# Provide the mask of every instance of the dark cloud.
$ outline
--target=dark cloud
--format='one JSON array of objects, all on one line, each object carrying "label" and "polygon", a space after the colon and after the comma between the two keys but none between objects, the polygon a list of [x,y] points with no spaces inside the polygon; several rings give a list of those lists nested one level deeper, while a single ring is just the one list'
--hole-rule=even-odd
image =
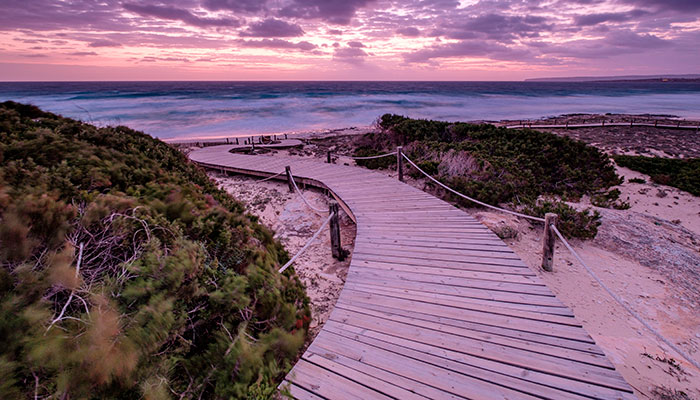
[{"label": "dark cloud", "polygon": [[355,48],[364,48],[365,46],[364,44],[358,41],[351,41],[347,43],[348,47]]},{"label": "dark cloud", "polygon": [[95,40],[90,42],[88,45],[90,47],[118,47],[122,44],[108,39],[98,39],[100,40]]},{"label": "dark cloud", "polygon": [[471,40],[441,45],[437,45],[413,52],[404,56],[404,60],[408,63],[424,63],[434,59],[458,57],[485,57],[493,59],[506,60],[525,59],[533,56],[528,50],[512,48],[507,46],[492,42],[478,40],[472,41]]},{"label": "dark cloud", "polygon": [[295,49],[305,51],[310,51],[314,50],[318,47],[311,43],[306,41],[296,42],[292,42],[280,39],[264,39],[260,40],[241,40],[237,42],[244,47],[255,48],[264,48],[287,49]]},{"label": "dark cloud", "polygon": [[294,37],[303,36],[304,32],[299,25],[293,24],[280,20],[272,18],[267,19],[251,24],[248,29],[240,34],[241,36],[254,37]]},{"label": "dark cloud", "polygon": [[257,13],[266,9],[266,0],[204,0],[203,5],[206,8],[213,11],[232,11],[238,13]]},{"label": "dark cloud", "polygon": [[538,37],[541,32],[551,31],[553,26],[545,17],[537,16],[510,16],[493,13],[489,13],[469,18],[457,22],[445,27],[445,36],[451,39],[474,39],[478,38],[495,40],[504,42],[508,42],[518,38],[529,38]]},{"label": "dark cloud", "polygon": [[343,31],[342,30],[334,29],[329,29],[328,32],[329,34],[336,35],[342,35],[343,33]]},{"label": "dark cloud", "polygon": [[574,23],[579,26],[585,26],[596,25],[605,22],[623,22],[637,19],[645,15],[649,14],[649,12],[641,9],[636,9],[628,12],[612,13],[602,13],[581,15],[574,17]]},{"label": "dark cloud", "polygon": [[89,51],[91,52],[82,51],[78,51],[80,52],[74,52],[68,53],[68,55],[73,56],[94,56],[98,54],[95,52]]},{"label": "dark cloud", "polygon": [[368,55],[365,51],[359,48],[355,47],[346,47],[342,48],[336,48],[333,55],[333,60],[351,64],[360,64],[364,63],[365,59]]},{"label": "dark cloud", "polygon": [[203,27],[237,27],[241,25],[239,20],[231,18],[216,18],[200,17],[195,15],[189,11],[184,9],[174,7],[159,5],[144,5],[129,3],[123,4],[124,9],[143,16],[154,17],[160,19],[181,21],[192,26]]},{"label": "dark cloud", "polygon": [[650,34],[640,34],[630,31],[615,31],[608,34],[603,38],[599,39],[585,39],[569,41],[562,44],[549,45],[543,44],[540,47],[540,51],[544,54],[551,56],[584,59],[591,59],[606,58],[628,54],[643,53],[660,49],[672,46],[671,42]]},{"label": "dark cloud", "polygon": [[684,12],[700,10],[700,1],[696,0],[623,0],[623,2],[632,5],[639,7],[646,7],[661,11],[677,11]]},{"label": "dark cloud", "polygon": [[400,28],[396,30],[396,33],[407,37],[416,37],[420,36],[420,30],[414,27],[403,27],[405,28]]},{"label": "dark cloud", "polygon": [[307,19],[320,19],[334,24],[345,25],[349,25],[357,10],[376,1],[374,0],[292,0],[291,4],[284,7],[279,11],[279,16]]},{"label": "dark cloud", "polygon": [[67,28],[72,29],[98,29],[120,31],[128,29],[128,22],[114,11],[121,9],[119,0],[77,0],[68,2],[49,0],[3,0],[0,4],[0,29],[4,30],[15,29],[28,29],[34,31],[47,31]]}]

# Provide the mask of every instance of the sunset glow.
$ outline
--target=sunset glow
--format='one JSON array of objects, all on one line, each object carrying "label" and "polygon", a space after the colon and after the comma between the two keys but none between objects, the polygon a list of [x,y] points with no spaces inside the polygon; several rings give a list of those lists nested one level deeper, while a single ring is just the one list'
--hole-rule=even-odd
[{"label": "sunset glow", "polygon": [[420,80],[514,80],[545,76],[696,73],[700,62],[700,19],[700,2],[693,0],[663,0],[493,1],[414,0],[404,1],[370,0],[187,0],[178,2],[94,0],[4,0],[0,11],[0,80]]}]

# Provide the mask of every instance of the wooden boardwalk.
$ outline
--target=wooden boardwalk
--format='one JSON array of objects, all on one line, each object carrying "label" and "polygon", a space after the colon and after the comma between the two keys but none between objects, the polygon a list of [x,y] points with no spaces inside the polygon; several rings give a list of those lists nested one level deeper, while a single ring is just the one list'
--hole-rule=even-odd
[{"label": "wooden boardwalk", "polygon": [[288,375],[285,383],[295,398],[302,399],[596,399],[632,399],[632,390],[566,306],[558,300],[539,278],[495,234],[469,215],[445,202],[406,184],[366,169],[282,157],[235,155],[227,152],[232,146],[202,148],[190,154],[191,159],[203,166],[240,173],[263,176],[279,173],[289,164],[297,181],[328,189],[357,223],[356,242],[346,282],[333,312],[314,341]]}]

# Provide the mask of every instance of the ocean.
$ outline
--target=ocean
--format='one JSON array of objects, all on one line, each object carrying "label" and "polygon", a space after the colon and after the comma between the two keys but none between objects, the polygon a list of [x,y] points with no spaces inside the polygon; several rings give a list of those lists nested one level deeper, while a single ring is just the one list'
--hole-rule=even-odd
[{"label": "ocean", "polygon": [[370,126],[381,114],[394,113],[411,117],[456,121],[518,119],[533,119],[571,113],[617,113],[674,115],[683,118],[700,118],[700,83],[696,82],[198,82],[0,82],[0,101],[11,100],[33,104],[49,111],[99,125],[126,125],[163,139],[181,139],[246,136],[252,134],[304,132],[341,128]]}]

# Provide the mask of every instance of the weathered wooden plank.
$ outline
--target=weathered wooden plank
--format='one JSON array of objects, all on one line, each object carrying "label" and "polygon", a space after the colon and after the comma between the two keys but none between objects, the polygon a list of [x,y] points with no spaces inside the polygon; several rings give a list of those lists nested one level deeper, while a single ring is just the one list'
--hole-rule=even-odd
[{"label": "weathered wooden plank", "polygon": [[508,376],[540,385],[560,390],[566,394],[549,398],[569,398],[569,394],[582,394],[589,398],[608,399],[629,399],[634,398],[631,394],[631,387],[626,391],[619,390],[566,378],[508,364],[501,363],[436,346],[431,344],[426,344],[392,335],[340,323],[333,321],[328,321],[324,327],[324,331],[382,348],[439,365],[449,365],[451,369],[458,371],[466,365]]},{"label": "weathered wooden plank", "polygon": [[625,389],[629,387],[622,378],[612,370],[602,368],[551,356],[479,341],[467,338],[442,331],[398,322],[364,313],[359,313],[336,307],[330,316],[331,320],[358,327],[386,333],[445,348],[502,363],[514,365],[548,374],[553,374],[594,384],[600,384],[619,389]]}]

